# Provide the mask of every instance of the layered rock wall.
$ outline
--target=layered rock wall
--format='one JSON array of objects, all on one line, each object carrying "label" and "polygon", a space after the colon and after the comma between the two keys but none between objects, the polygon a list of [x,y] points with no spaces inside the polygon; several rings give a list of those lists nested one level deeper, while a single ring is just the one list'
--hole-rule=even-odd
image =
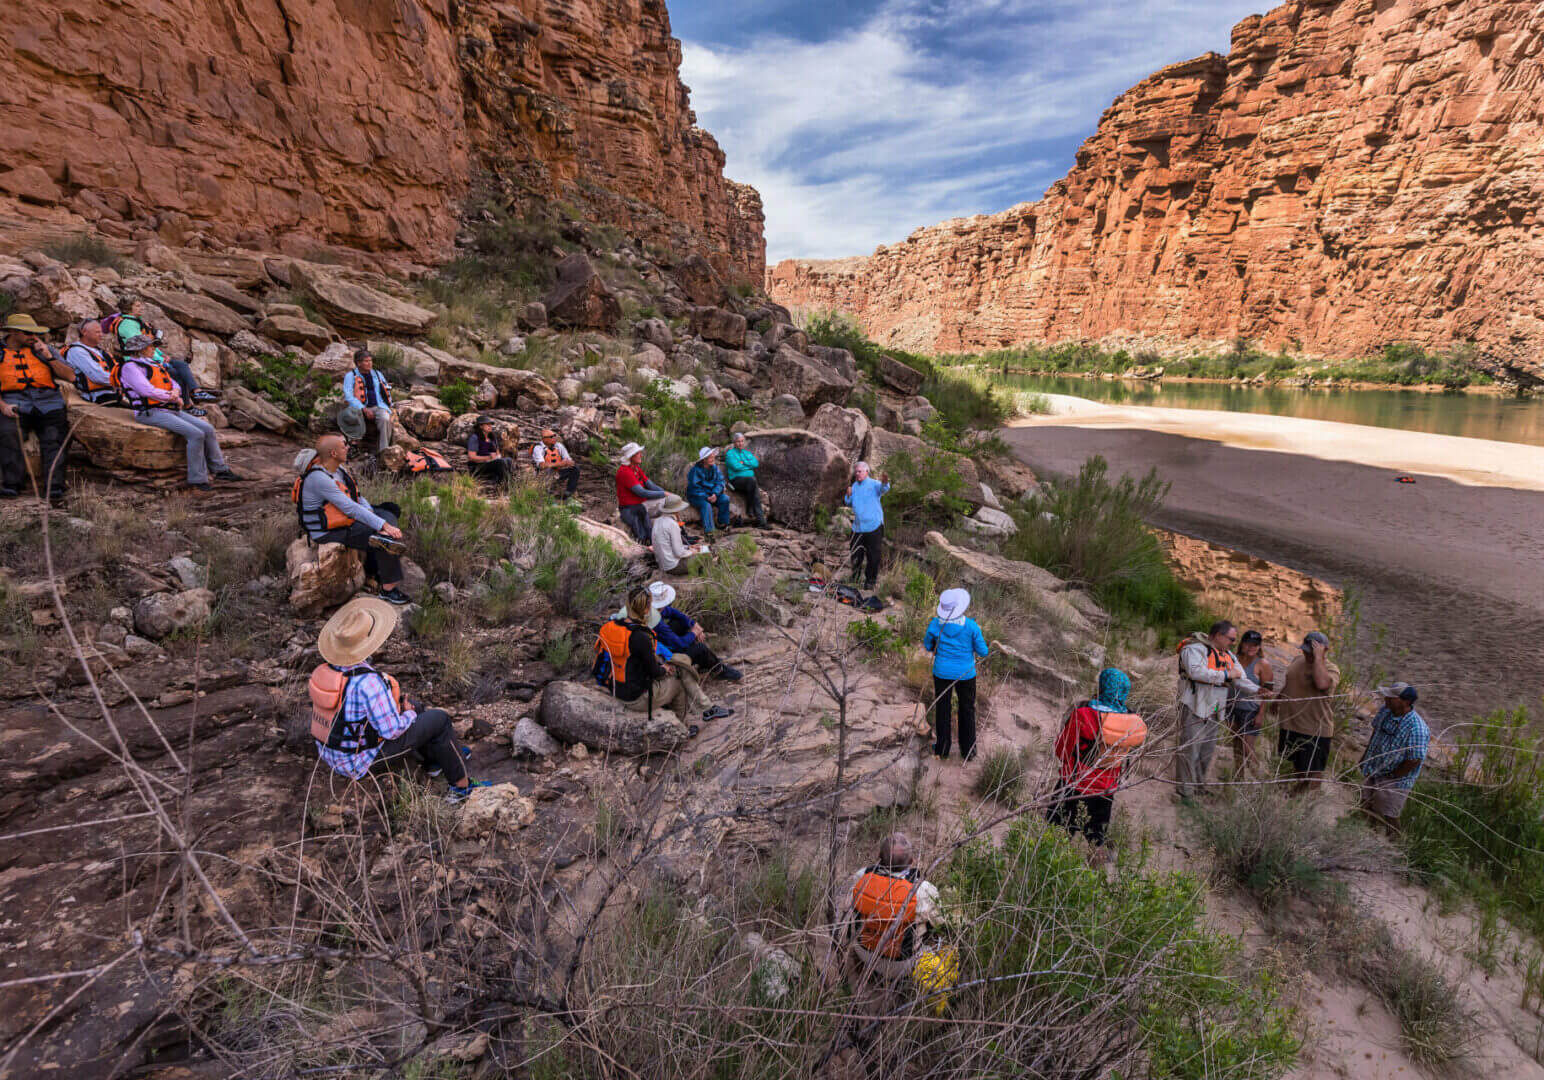
[{"label": "layered rock wall", "polygon": [[1074,339],[1138,339],[1157,345],[1247,336],[1271,347],[1298,345],[1318,355],[1351,356],[1399,339],[1438,347],[1473,339],[1488,366],[1544,376],[1538,352],[1544,338],[1544,8],[1530,0],[1298,0],[1237,24],[1228,56],[1211,54],[1161,70],[1118,98],[1078,153],[1075,167],[1037,203],[926,228],[863,259],[782,262],[768,274],[768,289],[784,304],[840,308],[857,315],[876,338],[915,349],[969,350]]},{"label": "layered rock wall", "polygon": [[723,156],[712,136],[696,127],[678,71],[680,53],[662,0],[47,0],[17,8],[0,38],[0,62],[11,75],[0,84],[0,211],[68,224],[83,219],[126,239],[150,227],[175,243],[203,233],[211,243],[302,250],[321,242],[435,260],[450,252],[461,197],[483,168],[542,194],[559,195],[622,227],[706,252],[724,270],[759,279],[764,261],[759,197],[723,177]]}]

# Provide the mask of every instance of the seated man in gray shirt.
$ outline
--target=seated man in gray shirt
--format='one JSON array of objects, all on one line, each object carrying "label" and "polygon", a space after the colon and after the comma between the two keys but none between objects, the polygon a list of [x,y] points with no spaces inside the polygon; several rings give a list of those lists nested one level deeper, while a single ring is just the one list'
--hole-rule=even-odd
[{"label": "seated man in gray shirt", "polygon": [[297,458],[298,476],[292,494],[303,531],[316,543],[337,543],[363,552],[366,577],[378,583],[381,598],[399,606],[412,602],[402,588],[401,554],[406,550],[402,532],[397,525],[400,509],[396,504],[383,503],[373,507],[360,493],[355,482],[344,466],[348,447],[342,435],[327,434],[318,439],[314,456]]}]

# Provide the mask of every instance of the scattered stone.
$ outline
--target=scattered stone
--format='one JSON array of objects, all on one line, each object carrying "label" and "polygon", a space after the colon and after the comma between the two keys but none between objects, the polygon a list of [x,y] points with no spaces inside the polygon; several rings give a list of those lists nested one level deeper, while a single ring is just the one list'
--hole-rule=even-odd
[{"label": "scattered stone", "polygon": [[239,314],[215,299],[197,294],[156,289],[143,289],[143,297],[161,307],[180,324],[226,337],[248,328],[248,322]]},{"label": "scattered stone", "polygon": [[690,737],[686,728],[669,709],[656,708],[651,716],[646,712],[625,709],[622,703],[593,685],[562,681],[548,683],[543,693],[540,708],[540,722],[550,734],[568,743],[582,743],[594,749],[615,754],[638,755],[671,751],[686,743]]},{"label": "scattered stone", "polygon": [[350,599],[364,583],[363,554],[338,544],[323,544],[314,546],[304,538],[298,538],[290,544],[286,552],[287,578],[290,590],[289,605],[298,615],[313,617]]},{"label": "scattered stone", "polygon": [[252,331],[244,329],[231,336],[228,342],[230,348],[236,352],[249,356],[272,355],[284,352],[278,344],[261,337]]},{"label": "scattered stone", "polygon": [[461,806],[456,827],[456,834],[463,839],[488,838],[500,833],[512,833],[524,828],[536,819],[536,809],[533,800],[521,796],[518,788],[514,784],[502,783],[488,787],[474,789]]},{"label": "scattered stone", "polygon": [[133,613],[128,607],[122,606],[116,606],[109,613],[108,617],[109,621],[130,628],[133,624]]},{"label": "scattered stone", "polygon": [[785,344],[798,353],[806,353],[811,345],[806,333],[789,324],[775,324],[763,337],[763,341],[768,351],[774,353]]},{"label": "scattered stone", "polygon": [[855,358],[849,350],[811,344],[807,349],[808,354],[826,363],[849,380],[856,382],[858,375],[858,366]]},{"label": "scattered stone", "polygon": [[518,319],[520,326],[529,331],[545,328],[548,323],[547,309],[544,304],[539,301],[532,301],[525,305]]},{"label": "scattered stone", "polygon": [[987,506],[980,506],[972,516],[962,519],[960,524],[970,532],[990,538],[1002,539],[1017,533],[1017,525],[1013,518],[1003,511]]},{"label": "scattered stone", "polygon": [[422,395],[396,402],[395,411],[398,421],[410,432],[422,440],[437,441],[444,439],[455,417],[438,399]]},{"label": "scattered stone", "polygon": [[313,265],[295,261],[290,264],[291,281],[309,296],[319,312],[336,326],[369,334],[415,336],[423,334],[438,318],[434,312],[392,297],[369,287],[344,280]]},{"label": "scattered stone", "polygon": [[639,321],[634,327],[634,334],[639,341],[653,345],[663,353],[667,353],[674,347],[674,338],[669,324],[658,317]]},{"label": "scattered stone", "polygon": [[526,339],[518,335],[512,335],[500,345],[499,352],[506,356],[515,356],[525,352],[527,345]]},{"label": "scattered stone", "polygon": [[168,564],[176,575],[185,589],[196,589],[204,587],[207,583],[205,569],[188,556],[179,556],[171,559]]},{"label": "scattered stone", "polygon": [[158,648],[151,640],[132,634],[126,634],[122,647],[132,657],[140,658],[154,655],[160,652]]},{"label": "scattered stone", "polygon": [[189,359],[189,365],[195,380],[200,387],[210,390],[218,390],[221,386],[223,377],[219,346],[216,342],[196,339],[191,343],[191,353]]},{"label": "scattered stone", "polygon": [[207,588],[192,588],[178,593],[154,593],[139,599],[134,606],[134,625],[139,635],[152,640],[160,640],[174,631],[201,623],[209,618],[215,597]]},{"label": "scattered stone", "polygon": [[771,945],[759,933],[749,932],[742,937],[743,945],[755,964],[752,976],[757,988],[766,1000],[774,1002],[785,999],[799,979],[802,970],[799,962],[784,950]]},{"label": "scattered stone", "polygon": [[190,272],[183,275],[184,285],[216,300],[230,308],[246,314],[254,315],[262,312],[262,305],[251,296],[223,278]]},{"label": "scattered stone", "polygon": [[224,391],[225,402],[232,412],[244,414],[256,425],[279,434],[285,433],[295,426],[293,420],[276,406],[242,386],[229,386]]},{"label": "scattered stone", "polygon": [[661,372],[669,365],[667,354],[654,344],[643,342],[638,345],[631,358],[631,364],[636,369],[647,369],[656,372]]},{"label": "scattered stone", "polygon": [[511,736],[511,743],[514,756],[518,757],[525,756],[541,758],[549,757],[561,753],[562,747],[546,730],[531,717],[521,717],[515,726]]},{"label": "scattered stone", "polygon": [[543,299],[549,322],[555,326],[577,329],[591,329],[611,332],[621,319],[621,304],[596,271],[587,256],[576,252],[562,260],[556,268],[558,281]]},{"label": "scattered stone", "polygon": [[443,603],[448,605],[454,604],[457,596],[456,586],[452,582],[446,581],[436,582],[431,591]]}]

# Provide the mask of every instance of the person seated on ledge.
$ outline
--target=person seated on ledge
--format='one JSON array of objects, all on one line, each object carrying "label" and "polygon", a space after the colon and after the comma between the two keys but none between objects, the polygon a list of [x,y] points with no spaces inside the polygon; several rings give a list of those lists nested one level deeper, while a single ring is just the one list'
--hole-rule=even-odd
[{"label": "person seated on ledge", "polygon": [[337,543],[363,552],[365,577],[378,583],[380,598],[398,606],[412,602],[409,596],[400,588],[403,575],[400,557],[407,549],[398,522],[401,507],[394,503],[383,503],[373,507],[360,493],[355,481],[344,466],[348,446],[340,434],[321,435],[314,451],[301,451],[294,464],[298,475],[291,493],[303,533],[316,544]]},{"label": "person seated on ledge", "polygon": [[503,455],[499,442],[494,433],[494,419],[486,415],[479,415],[474,428],[466,443],[469,471],[474,477],[501,485],[506,484],[515,476],[515,461]]},{"label": "person seated on ledge", "polygon": [[100,320],[90,319],[81,324],[76,341],[68,345],[64,354],[64,360],[74,372],[74,385],[85,402],[101,405],[118,405],[122,400],[119,390],[113,384],[111,373],[112,360],[105,351],[103,330]]},{"label": "person seated on ledge", "polygon": [[130,339],[125,346],[126,354],[118,367],[118,382],[125,401],[133,408],[138,423],[163,429],[185,439],[187,464],[186,486],[197,491],[211,491],[210,479],[241,480],[225,463],[215,428],[208,421],[184,410],[182,393],[170,371],[158,357],[154,339],[143,334]]},{"label": "person seated on ledge", "polygon": [[199,417],[206,415],[198,403],[218,400],[219,394],[199,388],[186,359],[164,357],[160,348],[163,338],[162,331],[151,328],[145,320],[143,301],[137,298],[130,302],[126,312],[116,318],[115,331],[120,356],[128,356],[128,342],[141,335],[151,337],[156,345],[155,357],[168,371],[179,388],[183,411],[189,415]]},{"label": "person seated on ledge", "polygon": [[760,462],[748,448],[744,432],[736,432],[733,437],[732,445],[724,454],[724,470],[729,487],[740,494],[745,500],[748,512],[752,515],[758,528],[767,528],[767,521],[765,510],[761,502],[759,488],[755,475]]},{"label": "person seated on ledge", "polygon": [[65,497],[65,464],[63,452],[69,427],[66,404],[58,386],[72,378],[73,371],[46,341],[48,331],[27,314],[15,314],[5,317],[3,349],[0,353],[0,497],[13,498],[29,487],[29,472],[22,444],[28,432],[37,435],[43,473],[36,478],[37,484],[48,486],[48,500],[61,504]]},{"label": "person seated on ledge", "polygon": [[338,428],[355,441],[364,439],[368,421],[375,425],[377,436],[375,453],[378,455],[393,442],[393,417],[390,385],[382,373],[373,369],[373,357],[367,348],[358,348],[354,355],[354,368],[344,374],[343,381],[344,408],[338,415]]},{"label": "person seated on ledge", "polygon": [[620,518],[641,545],[649,546],[652,541],[649,520],[651,513],[647,506],[665,498],[668,493],[650,480],[644,472],[642,464],[643,446],[630,441],[622,448],[619,459],[621,463],[616,476],[616,489]]},{"label": "person seated on ledge", "polygon": [[674,587],[665,582],[655,582],[648,585],[653,609],[659,614],[659,622],[654,628],[659,642],[673,653],[687,656],[704,677],[716,676],[732,682],[739,682],[744,677],[740,671],[721,660],[706,643],[706,632],[692,618],[673,606],[677,593]]},{"label": "person seated on ledge", "polygon": [[539,473],[553,478],[564,485],[565,496],[571,498],[575,496],[579,481],[579,468],[570,455],[565,445],[558,440],[556,432],[551,429],[544,429],[541,434],[541,441],[532,448],[532,460]]},{"label": "person seated on ledge", "polygon": [[420,709],[402,693],[396,680],[370,666],[369,659],[387,640],[398,622],[398,610],[376,597],[358,597],[341,607],[324,626],[318,637],[318,650],[325,663],[315,668],[310,678],[311,730],[321,759],[337,774],[349,779],[362,779],[377,760],[388,761],[412,754],[431,778],[444,777],[450,785],[445,801],[460,805],[476,787],[489,787],[491,782],[472,780],[464,762],[471,750],[456,745],[449,715],[440,709]]},{"label": "person seated on ledge", "polygon": [[650,510],[656,514],[651,531],[651,546],[660,570],[674,576],[688,576],[693,566],[712,556],[705,545],[688,547],[684,538],[678,516],[687,509],[687,504],[678,496],[667,493],[663,499],[653,505]]},{"label": "person seated on ledge", "polygon": [[696,673],[692,671],[689,658],[675,655],[660,645],[651,622],[658,626],[659,612],[652,607],[653,598],[646,588],[636,587],[629,592],[625,606],[601,627],[596,640],[592,673],[600,687],[620,700],[628,711],[652,711],[654,707],[671,707],[694,735],[697,729],[688,718],[699,712],[704,722],[732,716],[735,710],[713,704],[701,690]]},{"label": "person seated on ledge", "polygon": [[716,528],[725,529],[730,525],[731,505],[725,477],[718,465],[716,447],[701,447],[698,453],[698,461],[688,469],[686,501],[699,513],[705,535],[711,535]]}]

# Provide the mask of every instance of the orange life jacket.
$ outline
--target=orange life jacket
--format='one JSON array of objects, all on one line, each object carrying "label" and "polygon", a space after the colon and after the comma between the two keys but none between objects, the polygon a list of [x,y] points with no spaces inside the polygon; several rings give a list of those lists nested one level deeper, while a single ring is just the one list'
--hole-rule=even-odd
[{"label": "orange life jacket", "polygon": [[[113,366],[110,372],[113,386],[121,392],[126,402],[138,410],[153,408],[179,409],[181,403],[180,388],[170,373],[162,364],[151,358],[143,357],[127,357]],[[122,379],[123,367],[131,363],[140,366],[154,389],[178,395],[172,402],[146,399],[127,388]]]},{"label": "orange life jacket", "polygon": [[546,448],[543,458],[543,464],[550,466],[554,466],[564,464],[565,459],[561,451],[555,446]]},{"label": "orange life jacket", "polygon": [[1137,713],[1113,713],[1099,712],[1102,750],[1096,767],[1107,768],[1118,766],[1133,752],[1143,746],[1147,733],[1147,726]]},{"label": "orange life jacket", "polygon": [[308,686],[312,712],[311,733],[316,740],[331,749],[350,753],[378,746],[381,740],[379,733],[366,716],[351,721],[344,719],[343,706],[349,685],[353,679],[366,674],[380,674],[387,684],[398,711],[406,711],[399,684],[392,676],[371,671],[362,671],[346,674],[325,663],[314,668]]},{"label": "orange life jacket", "polygon": [[[307,536],[314,537],[332,529],[349,527],[355,520],[350,518],[330,502],[325,502],[317,509],[306,511],[302,504],[302,489],[309,472],[322,467],[313,460],[292,485],[291,499],[294,503],[302,532]],[[357,501],[359,497],[357,485],[345,469],[341,467],[336,482],[339,489],[351,500]]]},{"label": "orange life jacket", "polygon": [[87,345],[80,340],[70,344],[65,352],[67,362],[71,350],[79,348],[85,351],[91,360],[108,372],[109,382],[105,384],[96,384],[77,369],[73,380],[76,387],[81,393],[91,393],[112,388],[111,363],[103,351]]},{"label": "orange life jacket", "polygon": [[21,349],[4,348],[0,355],[0,392],[16,392],[34,389],[58,389],[51,367],[31,347]]},{"label": "orange life jacket", "polygon": [[[362,406],[368,402],[368,390],[365,383],[374,381],[374,371],[368,377],[355,369],[354,373],[355,377],[354,395]],[[378,388],[378,396],[380,405],[390,407],[391,403],[389,391],[386,385],[383,381]]]},{"label": "orange life jacket", "polygon": [[627,677],[627,665],[630,658],[630,639],[633,631],[642,628],[654,638],[654,632],[632,620],[619,621],[613,618],[601,626],[594,647],[594,659],[592,671],[601,687],[613,691],[617,682],[625,682]]},{"label": "orange life jacket", "polygon": [[[1218,650],[1207,641],[1205,647],[1207,651],[1207,667],[1211,670],[1221,671],[1226,674],[1231,672],[1232,665],[1228,654]],[[1177,659],[1179,674],[1188,680],[1182,655],[1184,649],[1191,645],[1200,643],[1192,636],[1182,641],[1177,648]]]},{"label": "orange life jacket", "polygon": [[451,472],[453,468],[447,459],[435,451],[423,447],[418,451],[407,451],[404,455],[404,467],[407,472],[417,474]]},{"label": "orange life jacket", "polygon": [[857,916],[859,942],[866,951],[888,959],[899,960],[914,953],[916,945],[916,895],[918,883],[903,876],[893,876],[876,866],[867,869],[853,886],[852,905]]}]

